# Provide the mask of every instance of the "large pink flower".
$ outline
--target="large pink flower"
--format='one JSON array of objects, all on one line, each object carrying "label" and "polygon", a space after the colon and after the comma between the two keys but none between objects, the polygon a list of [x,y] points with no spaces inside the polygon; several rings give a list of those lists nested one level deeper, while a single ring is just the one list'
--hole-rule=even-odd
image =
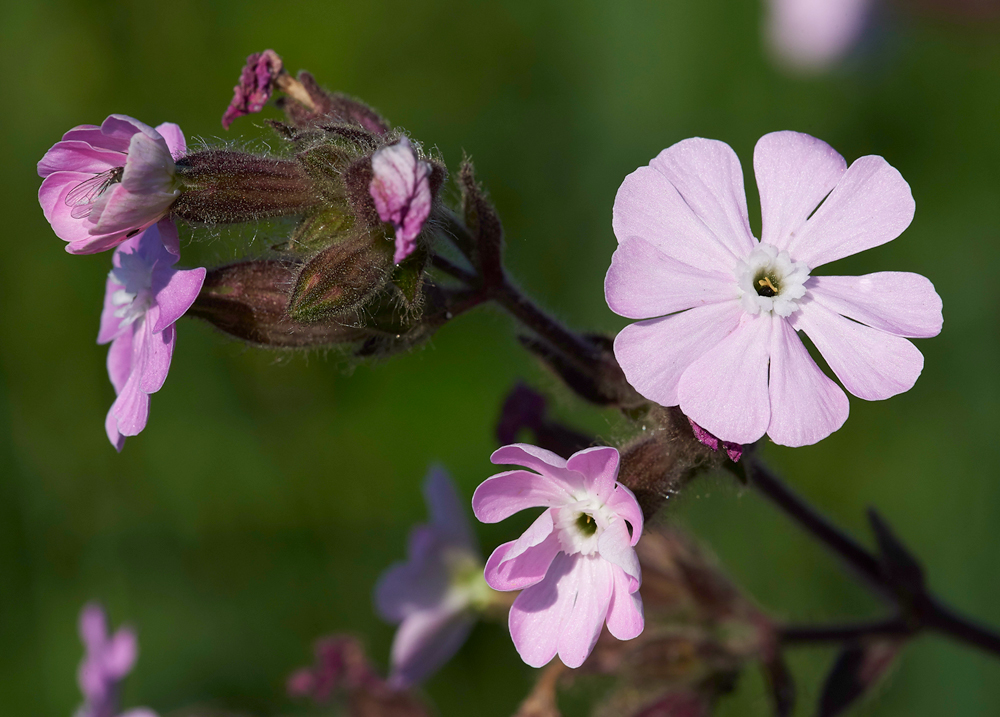
[{"label": "large pink flower", "polygon": [[755,149],[754,164],[762,206],[762,236],[760,242],[750,233],[740,162],[727,144],[695,137],[670,147],[626,178],[615,199],[613,225],[619,243],[604,285],[610,309],[628,318],[647,319],[626,327],[615,339],[614,352],[629,382],[645,397],[664,406],[678,405],[695,422],[722,440],[746,445],[767,434],[778,444],[800,446],[817,442],[839,428],[848,416],[848,399],[840,387],[820,370],[796,333],[804,330],[848,392],[867,400],[884,399],[912,388],[923,367],[923,356],[906,337],[931,337],[941,332],[942,304],[930,281],[913,273],[884,272],[855,277],[810,275],[819,266],[893,240],[909,225],[915,209],[909,186],[895,169],[878,156],[861,157],[848,168],[843,158],[824,142],[796,132],[778,132],[762,136]]},{"label": "large pink flower", "polygon": [[[45,178],[39,191],[39,200],[46,218],[60,238],[68,242],[67,251],[74,254],[91,254],[113,248],[164,217],[180,193],[175,171],[175,160],[186,152],[185,141],[179,126],[171,123],[161,124],[155,129],[125,115],[111,115],[101,126],[81,125],[69,131],[38,162],[38,174]],[[178,246],[167,247],[175,254],[179,253]]]},{"label": "large pink flower", "polygon": [[110,379],[118,396],[107,415],[106,428],[108,438],[118,451],[122,450],[126,436],[137,435],[146,425],[149,409],[149,395],[160,389],[168,373],[176,338],[174,324],[188,309],[197,297],[205,278],[206,269],[179,270],[172,267],[179,258],[164,247],[178,244],[176,229],[171,220],[163,220],[120,246],[113,256],[113,270],[109,273],[98,339],[99,344],[111,342],[107,363]]},{"label": "large pink flower", "polygon": [[547,507],[519,539],[499,546],[488,559],[485,574],[488,585],[497,590],[521,590],[509,613],[509,628],[516,647],[524,662],[537,668],[549,662],[557,653],[567,667],[580,667],[592,650],[605,622],[611,634],[622,641],[639,636],[645,624],[638,590],[641,580],[640,566],[633,547],[641,537],[643,517],[633,493],[616,481],[619,465],[618,450],[608,447],[587,448],[565,460],[553,453],[527,444],[514,444],[498,449],[491,457],[492,463],[520,465],[533,470],[513,470],[493,476],[480,485],[473,496],[473,510],[479,521],[494,523],[526,508]]}]

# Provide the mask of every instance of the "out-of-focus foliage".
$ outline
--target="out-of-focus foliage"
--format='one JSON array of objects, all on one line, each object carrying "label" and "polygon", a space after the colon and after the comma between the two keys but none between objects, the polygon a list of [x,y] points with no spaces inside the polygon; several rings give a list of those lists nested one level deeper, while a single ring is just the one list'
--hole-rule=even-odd
[{"label": "out-of-focus foliage", "polygon": [[[548,389],[556,386],[515,343],[506,317],[480,309],[446,327],[414,354],[351,370],[334,356],[277,355],[246,349],[191,319],[181,320],[171,376],[153,402],[149,427],[117,456],[105,439],[102,420],[114,397],[95,336],[110,255],[70,257],[35,203],[35,163],[66,129],[122,111],[150,123],[177,121],[190,138],[255,147],[271,140],[259,117],[238,119],[226,134],[219,122],[246,55],[271,46],[291,69],[308,68],[328,87],[359,95],[444,157],[454,174],[465,150],[502,215],[510,267],[525,288],[577,327],[613,331],[625,324],[604,305],[602,281],[614,247],[610,207],[622,178],[672,142],[696,135],[726,140],[749,167],[753,143],[768,130],[795,129],[823,138],[851,160],[868,152],[884,155],[912,185],[917,218],[899,240],[827,268],[828,272],[915,271],[931,278],[945,302],[942,336],[919,344],[927,363],[914,391],[879,404],[853,400],[847,426],[815,447],[765,450],[792,483],[842,523],[861,532],[866,505],[875,504],[924,562],[931,582],[944,598],[987,621],[1000,624],[1000,370],[1000,101],[997,26],[945,24],[927,10],[917,17],[894,10],[838,71],[810,79],[788,77],[770,65],[760,40],[761,7],[743,0],[636,2],[385,2],[48,2],[0,6],[0,57],[7,99],[0,108],[3,234],[0,279],[0,693],[9,714],[69,714],[78,702],[76,614],[86,600],[103,600],[114,623],[137,625],[141,654],[122,701],[168,711],[194,703],[265,715],[295,711],[283,688],[290,670],[308,661],[314,638],[332,632],[357,632],[383,667],[393,629],[375,618],[369,594],[379,571],[404,555],[407,528],[423,516],[419,484],[431,459],[447,465],[467,496],[487,474],[499,404],[518,377]],[[667,511],[711,546],[736,580],[767,609],[802,620],[865,616],[878,609],[821,551],[762,502],[721,478],[699,481]],[[1000,664],[956,645],[928,636],[909,646],[892,678],[859,714],[993,716],[1000,705]],[[533,682],[502,627],[479,626],[461,654],[426,686],[443,714],[510,715]],[[281,240],[281,223],[183,241],[182,264],[218,264],[260,251]],[[585,408],[560,391],[554,412],[609,441],[624,437],[614,415]],[[833,651],[809,650],[792,655],[803,705],[813,705]],[[718,715],[766,715],[770,705],[760,676],[747,672]],[[479,530],[486,549],[521,532],[529,516]],[[569,699],[566,714],[585,714],[587,701]]]}]

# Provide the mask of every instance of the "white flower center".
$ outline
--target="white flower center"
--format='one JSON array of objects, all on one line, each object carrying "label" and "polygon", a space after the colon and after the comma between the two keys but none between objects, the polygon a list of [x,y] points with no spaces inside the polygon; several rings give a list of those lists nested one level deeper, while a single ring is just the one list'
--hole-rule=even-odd
[{"label": "white flower center", "polygon": [[112,294],[111,303],[115,307],[113,315],[120,319],[119,328],[123,328],[143,317],[153,302],[152,285],[152,266],[148,265],[137,253],[121,253],[120,265],[110,272],[110,279],[123,287]]},{"label": "white flower center", "polygon": [[745,311],[751,314],[772,312],[786,318],[799,308],[798,301],[807,293],[804,284],[809,277],[809,268],[804,262],[793,262],[786,251],[779,252],[775,247],[765,244],[761,244],[755,248],[745,260],[737,265],[735,272],[741,303]]},{"label": "white flower center", "polygon": [[554,520],[554,527],[562,549],[568,555],[578,554],[591,555],[598,551],[598,541],[601,535],[615,517],[604,505],[594,498],[588,497],[557,509]]}]

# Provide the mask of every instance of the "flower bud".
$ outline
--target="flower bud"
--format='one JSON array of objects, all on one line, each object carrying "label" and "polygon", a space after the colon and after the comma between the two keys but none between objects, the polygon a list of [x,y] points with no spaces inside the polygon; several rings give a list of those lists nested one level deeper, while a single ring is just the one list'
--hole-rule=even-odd
[{"label": "flower bud", "polygon": [[288,315],[299,322],[312,322],[334,314],[340,314],[357,310],[374,297],[387,284],[392,272],[392,245],[378,232],[356,234],[326,248],[304,265],[296,281],[288,304]]},{"label": "flower bud", "polygon": [[[300,127],[332,122],[339,122],[358,126],[373,134],[381,135],[388,132],[389,124],[371,108],[359,100],[340,93],[329,93],[321,87],[310,73],[303,71],[298,74],[296,92],[278,100],[277,104],[286,114],[291,123]],[[289,91],[290,87],[279,85],[282,90]]]},{"label": "flower bud", "polygon": [[200,294],[188,313],[206,320],[220,330],[238,339],[263,346],[279,348],[303,348],[360,342],[372,337],[374,332],[336,322],[302,324],[291,318],[286,311],[290,291],[295,281],[299,265],[275,260],[261,260],[238,263],[214,269],[208,272]]},{"label": "flower bud", "polygon": [[278,216],[302,214],[319,203],[320,198],[311,180],[298,162],[227,150],[209,149],[186,156],[177,162],[177,173],[183,184],[183,191],[171,209],[174,215],[190,222],[213,224],[255,221]]}]

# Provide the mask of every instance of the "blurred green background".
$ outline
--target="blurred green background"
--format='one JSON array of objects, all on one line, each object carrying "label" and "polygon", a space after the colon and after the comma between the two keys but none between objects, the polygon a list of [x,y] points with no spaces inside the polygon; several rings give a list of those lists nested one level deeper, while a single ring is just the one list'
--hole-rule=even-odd
[{"label": "blurred green background", "polygon": [[[313,638],[336,630],[359,633],[384,667],[393,631],[373,614],[369,593],[380,571],[404,555],[408,527],[426,516],[418,488],[429,461],[443,461],[467,496],[492,470],[493,426],[501,399],[518,378],[556,393],[559,414],[611,441],[621,436],[617,420],[570,398],[517,347],[510,320],[488,308],[461,317],[415,353],[349,371],[336,356],[272,354],[245,348],[193,320],[183,320],[170,378],[153,400],[149,427],[117,456],[105,438],[102,421],[114,395],[105,371],[106,349],[94,344],[110,255],[70,257],[45,221],[36,201],[35,163],[67,128],[123,112],[153,124],[168,120],[211,143],[267,139],[258,117],[239,120],[227,135],[218,123],[246,55],[271,46],[291,69],[308,68],[328,87],[359,95],[443,155],[453,169],[467,150],[504,217],[509,265],[526,290],[575,327],[614,331],[625,325],[604,304],[602,283],[614,246],[610,207],[621,178],[679,139],[697,135],[726,140],[749,168],[754,142],[765,132],[791,128],[824,138],[849,159],[877,152],[902,172],[917,199],[916,219],[901,239],[830,268],[829,274],[909,269],[930,277],[946,303],[943,335],[919,343],[927,362],[914,390],[879,404],[853,399],[847,426],[815,447],[766,447],[766,455],[800,491],[865,540],[864,509],[875,504],[922,557],[938,593],[963,610],[1000,625],[1000,280],[1000,45],[995,25],[961,25],[899,11],[860,55],[822,77],[795,77],[775,69],[761,43],[762,6],[746,0],[665,0],[661,2],[297,2],[112,2],[92,0],[0,5],[0,52],[7,98],[0,109],[4,231],[0,293],[0,713],[70,715],[79,700],[74,674],[82,652],[74,625],[85,600],[104,601],[115,624],[126,620],[139,628],[142,655],[124,693],[125,706],[147,705],[165,714],[196,703],[259,715],[297,712],[282,688],[289,671],[310,661]],[[720,477],[701,480],[670,509],[668,519],[690,527],[767,610],[799,621],[874,616],[880,608],[825,554],[766,504]],[[994,715],[1000,712],[1000,662],[931,635],[912,643],[889,680],[857,715]],[[500,626],[486,624],[426,689],[443,715],[509,716],[533,680]],[[266,248],[272,237],[251,227],[225,234],[187,233],[184,264],[217,264]],[[793,653],[803,715],[811,713],[831,650],[810,647]],[[767,715],[770,708],[759,675],[749,670],[719,715]],[[479,529],[486,550],[516,534],[517,522]],[[751,212],[760,222],[752,178],[748,176]],[[570,700],[568,714],[582,713],[583,699]]]}]

